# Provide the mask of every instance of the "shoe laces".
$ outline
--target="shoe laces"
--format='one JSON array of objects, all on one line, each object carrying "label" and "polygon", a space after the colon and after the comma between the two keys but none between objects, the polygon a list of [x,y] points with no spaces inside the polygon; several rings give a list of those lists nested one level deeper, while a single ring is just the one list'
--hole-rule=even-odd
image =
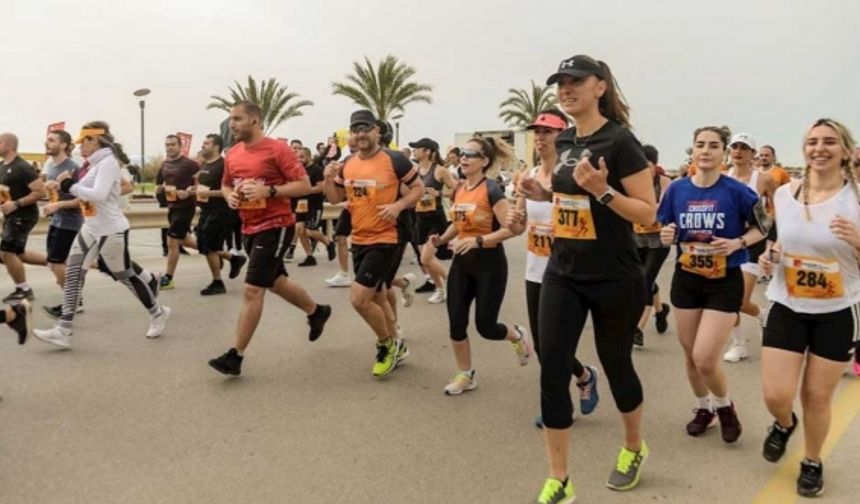
[{"label": "shoe laces", "polygon": [[631,451],[624,446],[619,453],[616,468],[618,471],[625,474],[629,472],[631,467],[632,466],[636,465],[638,459],[639,453]]},{"label": "shoe laces", "polygon": [[592,394],[594,381],[594,376],[592,371],[592,374],[588,381],[575,384],[580,390],[580,396],[581,400],[590,400]]},{"label": "shoe laces", "polygon": [[709,423],[714,414],[711,410],[703,408],[698,408],[693,410],[695,415],[694,422],[697,423]]},{"label": "shoe laces", "polygon": [[472,374],[462,371],[461,371],[453,378],[452,383],[459,385],[465,385],[469,383],[472,379]]},{"label": "shoe laces", "polygon": [[545,483],[538,499],[538,502],[542,504],[545,503],[550,503],[559,491],[563,491],[563,483],[556,479],[552,478],[548,478]]},{"label": "shoe laces", "polygon": [[380,363],[384,362],[389,354],[390,350],[388,346],[384,344],[377,344],[377,350],[376,361]]},{"label": "shoe laces", "polygon": [[801,468],[800,475],[802,479],[809,481],[813,481],[817,479],[822,470],[822,465],[818,463],[804,459],[801,463]]}]

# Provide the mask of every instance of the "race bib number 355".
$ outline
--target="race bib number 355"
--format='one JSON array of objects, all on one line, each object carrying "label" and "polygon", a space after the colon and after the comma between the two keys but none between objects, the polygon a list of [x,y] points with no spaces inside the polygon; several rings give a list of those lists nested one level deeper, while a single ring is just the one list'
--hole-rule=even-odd
[{"label": "race bib number 355", "polygon": [[553,233],[556,238],[561,238],[583,240],[596,240],[596,232],[589,197],[584,195],[570,195],[558,193],[554,193],[552,214],[553,218]]},{"label": "race bib number 355", "polygon": [[713,279],[725,278],[727,270],[727,256],[718,254],[716,247],[708,244],[696,243],[681,243],[681,254],[679,260],[682,270],[699,275],[706,278]]},{"label": "race bib number 355", "polygon": [[830,299],[839,298],[844,295],[844,287],[838,261],[834,260],[784,254],[783,259],[783,264],[786,284],[789,295],[797,298],[820,299]]}]

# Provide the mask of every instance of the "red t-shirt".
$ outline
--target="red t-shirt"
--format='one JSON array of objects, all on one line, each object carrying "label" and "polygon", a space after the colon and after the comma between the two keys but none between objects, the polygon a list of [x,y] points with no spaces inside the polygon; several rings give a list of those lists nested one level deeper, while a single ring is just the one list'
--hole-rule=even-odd
[{"label": "red t-shirt", "polygon": [[[229,151],[226,157],[222,185],[237,187],[244,180],[249,179],[256,180],[267,186],[276,186],[307,177],[306,171],[289,146],[267,137],[248,148],[243,142],[234,145]],[[240,204],[239,213],[243,224],[242,232],[247,235],[256,234],[269,229],[280,227],[288,227],[295,224],[295,218],[288,198],[267,198],[260,202]]]}]

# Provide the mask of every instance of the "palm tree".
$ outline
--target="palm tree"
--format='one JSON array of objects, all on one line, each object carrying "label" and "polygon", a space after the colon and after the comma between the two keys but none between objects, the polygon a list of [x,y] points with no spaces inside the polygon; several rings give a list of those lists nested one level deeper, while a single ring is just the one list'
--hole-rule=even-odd
[{"label": "palm tree", "polygon": [[499,105],[500,109],[499,117],[512,127],[524,127],[534,122],[541,110],[557,105],[557,99],[550,86],[538,86],[532,79],[531,84],[531,90],[512,88],[508,90],[510,96]]},{"label": "palm tree", "polygon": [[214,101],[207,105],[207,109],[216,109],[223,110],[229,113],[230,109],[237,103],[241,101],[249,101],[258,105],[262,109],[263,117],[263,125],[266,135],[270,134],[275,128],[290,118],[302,116],[301,108],[312,106],[313,102],[306,100],[293,101],[300,97],[295,92],[288,92],[288,87],[279,83],[273,78],[263,81],[259,87],[253,77],[249,75],[246,88],[242,86],[238,81],[234,81],[235,87],[229,88],[231,98],[226,98],[218,96],[210,96]]},{"label": "palm tree", "polygon": [[332,95],[340,95],[348,98],[357,104],[374,112],[379,120],[395,120],[401,118],[407,105],[416,102],[432,103],[432,86],[410,80],[416,73],[415,69],[400,61],[390,54],[375,67],[366,55],[363,62],[353,62],[353,74],[347,75],[345,82],[332,82]]}]

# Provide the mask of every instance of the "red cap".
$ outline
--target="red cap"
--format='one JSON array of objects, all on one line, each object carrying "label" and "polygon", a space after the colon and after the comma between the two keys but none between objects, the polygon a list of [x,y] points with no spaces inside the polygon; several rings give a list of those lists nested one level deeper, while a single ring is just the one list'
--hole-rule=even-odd
[{"label": "red cap", "polygon": [[567,128],[567,123],[560,117],[554,114],[545,113],[539,115],[533,123],[525,129],[533,129],[539,127],[545,127],[554,129],[563,130]]}]

